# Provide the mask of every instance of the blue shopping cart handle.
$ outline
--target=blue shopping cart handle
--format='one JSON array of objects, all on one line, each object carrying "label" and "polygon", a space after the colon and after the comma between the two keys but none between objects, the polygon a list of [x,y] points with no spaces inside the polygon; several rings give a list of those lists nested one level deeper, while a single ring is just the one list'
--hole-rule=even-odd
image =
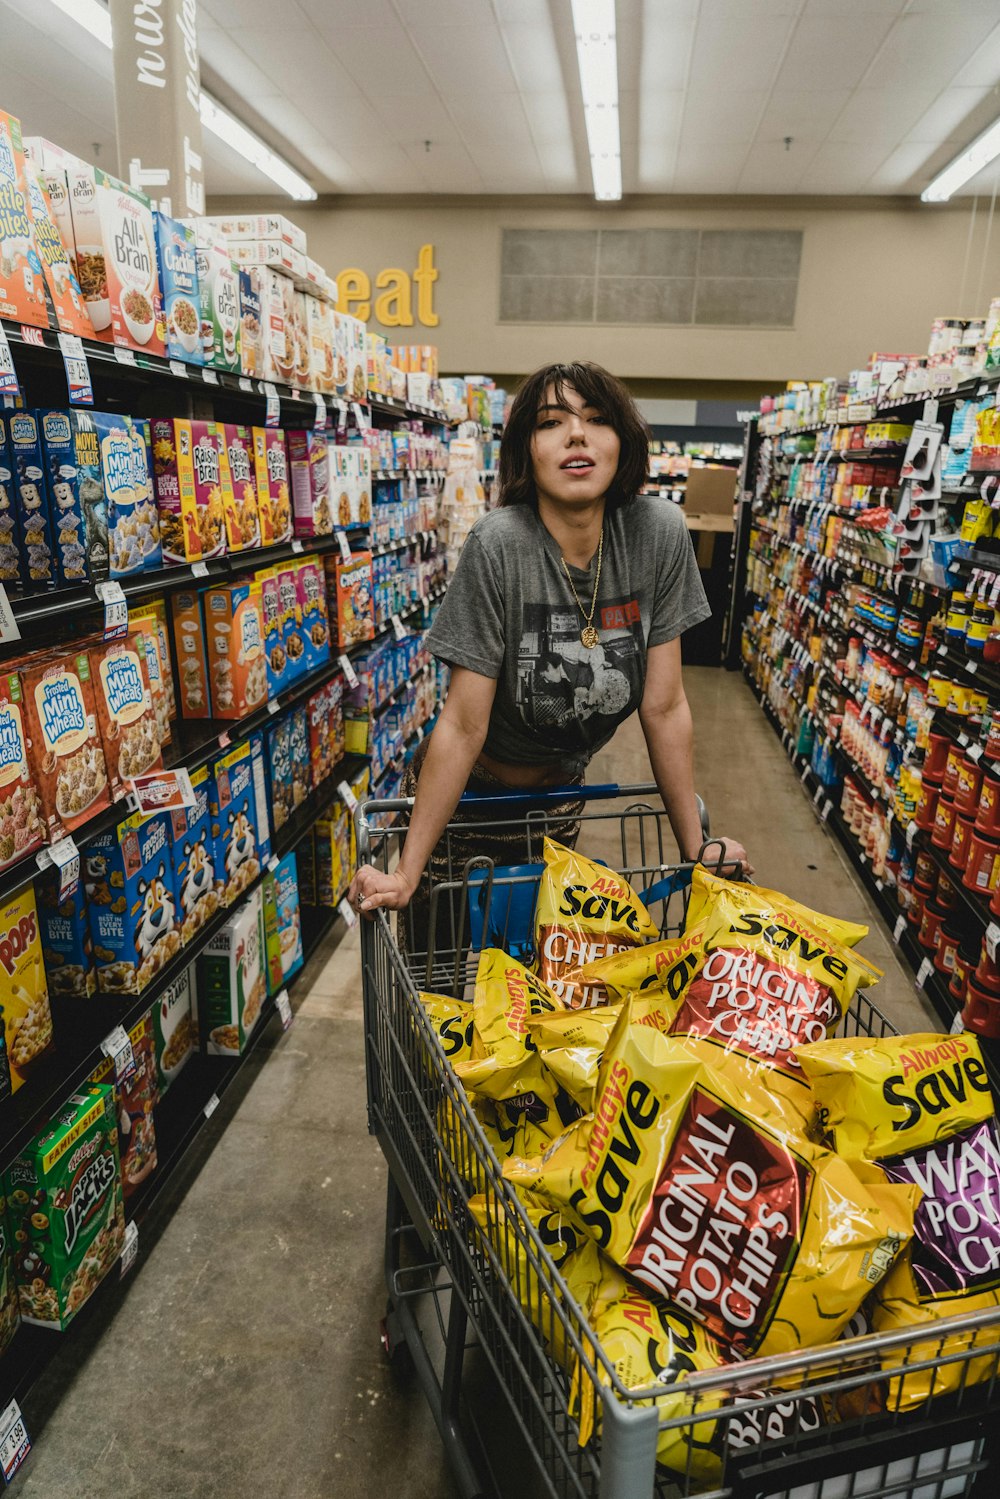
[{"label": "blue shopping cart handle", "polygon": [[[571,800],[589,800],[618,797],[623,794],[618,784],[608,783],[597,785],[576,784],[560,787],[539,789],[527,788],[514,788],[488,793],[463,793],[460,799],[462,805],[517,802],[548,803]],[[646,793],[646,787],[628,789]]]}]

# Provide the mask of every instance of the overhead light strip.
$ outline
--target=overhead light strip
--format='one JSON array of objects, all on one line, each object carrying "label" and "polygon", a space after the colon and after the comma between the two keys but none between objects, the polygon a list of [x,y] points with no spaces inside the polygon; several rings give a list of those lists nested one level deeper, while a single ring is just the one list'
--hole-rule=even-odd
[{"label": "overhead light strip", "polygon": [[[258,136],[238,120],[206,91],[202,89],[200,97],[200,113],[202,126],[268,177],[290,196],[299,201],[311,201],[317,198],[317,192],[289,163],[276,153]],[[108,49],[112,49],[112,32],[110,12],[99,0],[51,0],[58,9],[79,24]]]},{"label": "overhead light strip", "polygon": [[945,202],[965,184],[985,168],[1000,155],[1000,119],[991,125],[965,150],[937,175],[921,194],[921,200],[925,202]]},{"label": "overhead light strip", "polygon": [[572,0],[572,12],[595,199],[606,201],[620,200],[622,196],[621,157],[615,6],[614,0]]}]

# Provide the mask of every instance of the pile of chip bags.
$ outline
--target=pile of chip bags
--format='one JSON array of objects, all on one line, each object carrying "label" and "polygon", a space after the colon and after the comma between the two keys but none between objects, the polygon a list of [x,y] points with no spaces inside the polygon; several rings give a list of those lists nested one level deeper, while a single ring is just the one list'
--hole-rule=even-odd
[{"label": "pile of chip bags", "polygon": [[[664,1471],[701,1485],[720,1482],[727,1451],[836,1421],[850,1410],[799,1391],[760,1413],[745,1410],[746,1378],[734,1371],[746,1359],[826,1344],[855,1333],[862,1311],[875,1329],[928,1325],[966,1306],[1000,1305],[1000,1140],[982,1058],[972,1036],[831,1039],[856,994],[880,976],[854,949],[868,929],[820,913],[774,891],[726,882],[696,866],[683,936],[666,940],[625,878],[548,839],[536,913],[534,972],[496,948],[482,952],[472,1003],[423,994],[423,1004],[504,1172],[568,1288],[567,1318],[581,1317],[625,1388],[661,1388],[659,1415],[691,1419],[661,1430],[657,1456]],[[466,1176],[470,1222],[557,1362],[571,1372],[582,1442],[600,1425],[599,1401],[520,1235],[493,1219],[505,1209],[480,1175]],[[960,1367],[899,1379],[897,1353],[879,1393],[895,1409],[918,1403],[963,1378]],[[720,1385],[694,1399],[684,1392],[688,1375],[729,1366],[740,1394]],[[983,1357],[963,1376],[988,1378],[994,1360]]]}]

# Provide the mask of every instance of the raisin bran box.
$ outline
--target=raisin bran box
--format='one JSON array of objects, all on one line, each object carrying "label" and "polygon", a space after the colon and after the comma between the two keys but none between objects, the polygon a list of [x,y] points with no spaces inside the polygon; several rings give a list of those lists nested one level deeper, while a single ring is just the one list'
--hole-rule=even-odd
[{"label": "raisin bran box", "polygon": [[46,837],[46,824],[39,790],[28,752],[21,676],[17,672],[0,674],[0,870],[42,845]]},{"label": "raisin bran box", "polygon": [[52,1022],[34,889],[30,885],[0,904],[0,1012],[9,1077],[3,1076],[3,1092],[18,1091],[32,1067],[51,1047],[53,1038]]},{"label": "raisin bran box", "polygon": [[78,654],[52,654],[24,670],[21,675],[28,749],[35,769],[44,814],[51,838],[56,839],[70,832],[111,805],[111,792],[101,736],[99,732],[89,658],[84,650]]},{"label": "raisin bran box", "polygon": [[203,765],[190,774],[195,803],[172,814],[172,855],[179,915],[183,942],[188,942],[220,908],[224,899],[224,870],[220,864],[213,824],[212,808],[217,796],[210,769]]},{"label": "raisin bran box", "polygon": [[13,463],[15,491],[22,548],[24,579],[30,583],[54,583],[57,576],[53,536],[40,433],[37,416],[30,411],[17,411],[10,414],[8,420],[8,440]]},{"label": "raisin bran box", "polygon": [[223,490],[229,474],[228,461],[223,468],[220,454],[223,447],[221,429],[214,422],[156,418],[151,423],[156,494],[163,560],[168,564],[194,561],[221,555],[226,547],[226,498],[232,503],[231,484],[225,496]]},{"label": "raisin bran box", "polygon": [[293,533],[293,521],[288,458],[284,432],[278,428],[265,428],[253,427],[255,466],[263,545],[280,544],[290,540]]},{"label": "raisin bran box", "polygon": [[22,1318],[26,1323],[63,1330],[119,1259],[124,1237],[124,1214],[114,1090],[104,1085],[82,1089],[66,1100],[44,1132],[6,1169],[5,1180],[9,1219],[15,1240],[15,1270]]},{"label": "raisin bran box", "polygon": [[193,964],[166,986],[151,1011],[154,1030],[154,1043],[158,1090],[162,1097],[197,1047],[197,1015]]},{"label": "raisin bran box", "polygon": [[90,665],[99,722],[112,794],[116,798],[125,793],[129,779],[163,767],[156,715],[146,665],[145,637],[132,634],[119,640],[103,641],[89,649]]},{"label": "raisin bran box", "polygon": [[242,425],[225,424],[223,428],[225,446],[228,458],[230,481],[233,498],[232,514],[235,523],[229,529],[228,542],[230,551],[253,549],[261,545],[261,526],[258,502],[252,429]]},{"label": "raisin bran box", "polygon": [[37,883],[37,907],[40,924],[43,959],[50,993],[59,997],[88,998],[97,993],[97,981],[84,886],[82,881],[73,895],[59,899],[59,878],[56,870]]},{"label": "raisin bran box", "polygon": [[136,812],[112,829],[90,840],[83,856],[83,872],[100,993],[139,994],[182,946],[171,854],[171,825],[168,812],[146,817]]},{"label": "raisin bran box", "polygon": [[41,432],[43,457],[60,576],[64,582],[101,581],[109,577],[109,548],[107,514],[99,439],[92,412],[43,409],[35,412]]},{"label": "raisin bran box", "polygon": [[198,274],[198,251],[194,231],[190,225],[157,212],[154,216],[165,326],[165,346],[167,356],[198,365],[204,363],[201,333],[201,304]]},{"label": "raisin bran box", "polygon": [[119,1156],[124,1198],[126,1203],[134,1190],[156,1169],[157,1159],[154,1110],[158,1098],[153,1019],[148,1012],[138,1020],[128,1032],[135,1062],[135,1071],[120,1082],[115,1081],[113,1058],[105,1057],[88,1080],[90,1085],[106,1084],[114,1088],[118,1129]]},{"label": "raisin bran box", "polygon": [[259,1019],[267,991],[262,890],[256,889],[208,944],[197,962],[199,1025],[204,1050],[209,1055],[237,1057],[245,1050],[248,1039]]}]

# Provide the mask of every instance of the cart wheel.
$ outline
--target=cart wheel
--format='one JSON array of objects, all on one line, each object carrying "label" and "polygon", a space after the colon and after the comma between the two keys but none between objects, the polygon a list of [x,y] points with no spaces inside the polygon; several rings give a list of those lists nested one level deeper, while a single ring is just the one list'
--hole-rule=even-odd
[{"label": "cart wheel", "polygon": [[384,1353],[392,1368],[398,1373],[403,1373],[412,1369],[412,1359],[405,1336],[400,1329],[394,1310],[390,1303],[387,1307],[386,1315],[379,1323],[380,1340]]}]

